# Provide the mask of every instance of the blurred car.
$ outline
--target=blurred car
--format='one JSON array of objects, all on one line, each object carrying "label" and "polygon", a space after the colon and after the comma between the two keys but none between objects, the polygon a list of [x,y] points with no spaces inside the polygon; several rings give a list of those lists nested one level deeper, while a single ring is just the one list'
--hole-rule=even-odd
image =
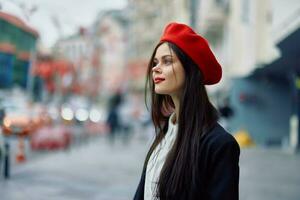
[{"label": "blurred car", "polygon": [[108,129],[109,129],[106,123],[104,122],[89,122],[91,121],[87,122],[84,126],[85,132],[90,135],[102,135],[108,133]]},{"label": "blurred car", "polygon": [[4,134],[7,135],[15,134],[20,135],[28,135],[31,131],[33,127],[31,124],[31,121],[29,116],[25,114],[14,113],[10,113],[6,115],[3,122],[3,126],[2,129]]},{"label": "blurred car", "polygon": [[49,124],[51,119],[49,115],[48,115],[40,109],[39,108],[38,106],[32,105],[30,107],[26,105],[19,104],[13,103],[9,103],[11,104],[6,104],[3,106],[5,110],[5,117],[4,115],[2,130],[5,135],[11,135],[11,134],[28,136],[44,125]]},{"label": "blurred car", "polygon": [[30,144],[32,150],[51,150],[66,149],[70,146],[72,138],[71,129],[64,125],[56,125],[54,126],[49,126],[43,127],[38,130],[33,134],[31,135]]}]

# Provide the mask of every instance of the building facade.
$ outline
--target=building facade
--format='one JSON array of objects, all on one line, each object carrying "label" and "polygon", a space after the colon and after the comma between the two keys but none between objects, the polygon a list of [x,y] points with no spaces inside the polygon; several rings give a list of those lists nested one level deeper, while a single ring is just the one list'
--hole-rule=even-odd
[{"label": "building facade", "polygon": [[90,30],[87,28],[80,27],[77,33],[65,38],[59,39],[54,46],[53,51],[54,56],[56,60],[64,60],[72,64],[72,70],[67,71],[70,73],[65,73],[58,77],[60,87],[65,88],[67,87],[72,89],[68,92],[71,93],[87,96],[92,98],[98,94],[98,88],[97,83],[98,73],[94,73],[96,72],[98,66],[94,66],[92,54],[93,50],[92,36]]},{"label": "building facade", "polygon": [[126,12],[123,10],[108,10],[99,13],[94,23],[92,28],[93,36],[93,51],[94,63],[98,65],[100,77],[99,86],[99,90],[100,94],[104,97],[110,96],[111,94],[124,87],[126,87],[128,80],[126,67],[127,59],[127,40],[129,36],[127,33],[128,27],[128,21]]},{"label": "building facade", "polygon": [[[299,28],[299,13],[300,3],[292,0],[287,1],[267,0],[262,1],[254,0],[210,0],[208,1],[201,1],[199,11],[198,29],[211,43],[215,52],[223,67],[224,77],[218,90],[219,94],[218,102],[222,102],[222,98],[228,98],[235,111],[235,115],[230,120],[230,131],[234,132],[243,129],[247,130],[258,144],[268,145],[277,144],[275,145],[289,144],[291,139],[290,132],[293,128],[289,125],[296,107],[293,102],[295,87],[291,87],[295,80],[288,77],[296,76],[290,66],[295,62],[297,54],[294,46],[293,52],[286,44],[285,49],[282,48],[283,43],[292,36],[294,42],[299,42],[294,36]],[[289,62],[285,61],[280,61],[283,57],[290,58]],[[284,55],[293,55],[292,57]],[[294,45],[290,43],[291,47]]]},{"label": "building facade", "polygon": [[0,37],[0,88],[9,88],[16,84],[22,87],[22,88],[26,88],[30,74],[30,66],[32,61],[32,57],[36,49],[36,43],[39,36],[36,30],[35,30],[29,26],[17,17],[7,13],[0,11],[0,28],[1,32]]},{"label": "building facade", "polygon": [[128,39],[127,43],[130,50],[127,55],[128,61],[128,67],[130,70],[135,72],[131,80],[132,80],[131,84],[136,90],[143,91],[145,82],[145,77],[147,66],[149,60],[152,52],[158,42],[164,28],[168,23],[174,21],[189,24],[190,20],[190,7],[191,1],[187,0],[178,0],[172,1],[168,0],[162,1],[157,0],[151,1],[146,1],[130,0],[126,9],[128,16],[129,20]]}]

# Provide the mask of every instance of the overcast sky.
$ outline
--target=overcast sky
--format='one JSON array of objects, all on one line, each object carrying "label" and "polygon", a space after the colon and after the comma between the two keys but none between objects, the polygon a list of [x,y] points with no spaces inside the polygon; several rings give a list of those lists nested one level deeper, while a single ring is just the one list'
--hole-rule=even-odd
[{"label": "overcast sky", "polygon": [[[95,19],[97,15],[101,10],[110,9],[120,9],[125,7],[127,3],[127,0],[0,0],[1,10],[8,12],[15,15],[19,17],[28,23],[33,27],[37,29],[40,34],[42,42],[46,47],[50,47],[58,39],[59,35],[59,31],[54,24],[53,21],[57,20],[61,26],[61,31],[63,36],[69,35],[77,31],[78,27],[82,26],[86,27],[91,25]],[[36,10],[27,18],[23,10],[27,11],[36,6]],[[23,3],[25,9],[21,9]]]}]

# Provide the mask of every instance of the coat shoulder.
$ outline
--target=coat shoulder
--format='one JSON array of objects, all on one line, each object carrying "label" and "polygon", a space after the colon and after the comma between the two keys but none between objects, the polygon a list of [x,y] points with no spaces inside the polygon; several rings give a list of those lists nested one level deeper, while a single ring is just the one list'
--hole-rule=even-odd
[{"label": "coat shoulder", "polygon": [[236,147],[239,151],[239,145],[234,137],[229,133],[220,125],[217,122],[216,125],[203,137],[202,141],[208,148],[216,150],[221,148],[227,145],[230,145]]}]

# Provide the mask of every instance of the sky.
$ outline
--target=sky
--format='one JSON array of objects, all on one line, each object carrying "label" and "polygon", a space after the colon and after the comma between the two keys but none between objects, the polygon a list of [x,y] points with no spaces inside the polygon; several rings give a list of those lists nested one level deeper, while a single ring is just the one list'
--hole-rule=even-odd
[{"label": "sky", "polygon": [[[87,27],[93,23],[97,15],[101,10],[110,9],[121,9],[127,6],[127,0],[0,0],[1,10],[17,16],[34,28],[40,33],[41,41],[46,48],[50,48],[60,36],[64,37],[72,34],[76,32],[80,26]],[[29,10],[33,10],[30,15],[25,13],[30,13]]]}]

